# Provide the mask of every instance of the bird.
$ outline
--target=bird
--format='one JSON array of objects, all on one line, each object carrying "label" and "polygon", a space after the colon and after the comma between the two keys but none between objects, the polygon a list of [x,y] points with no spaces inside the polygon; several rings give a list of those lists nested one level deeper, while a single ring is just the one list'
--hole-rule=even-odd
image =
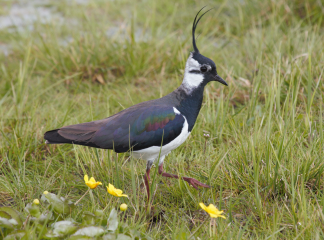
[{"label": "bird", "polygon": [[[150,191],[149,187],[150,175],[150,171],[153,163],[158,162],[158,173],[164,177],[179,179],[178,175],[164,172],[163,165],[165,157],[173,150],[179,147],[188,138],[194,126],[201,108],[203,100],[204,88],[209,82],[216,81],[227,86],[229,85],[218,75],[215,63],[210,59],[202,55],[197,48],[195,35],[196,27],[201,19],[210,9],[201,14],[204,7],[199,10],[194,19],[192,27],[192,39],[193,51],[190,53],[185,65],[185,69],[182,83],[178,88],[164,97],[140,103],[123,110],[105,119],[71,125],[48,131],[44,134],[45,144],[74,144],[103,149],[110,149],[118,153],[130,152],[135,158],[142,159],[147,161],[144,177],[148,201],[150,198]],[[180,177],[183,180],[193,187],[198,190],[198,187],[210,188],[210,186],[190,177]]]}]

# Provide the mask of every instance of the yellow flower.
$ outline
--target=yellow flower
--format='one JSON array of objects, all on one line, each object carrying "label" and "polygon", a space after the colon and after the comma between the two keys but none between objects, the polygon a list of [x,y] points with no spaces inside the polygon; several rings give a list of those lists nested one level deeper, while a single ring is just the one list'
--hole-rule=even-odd
[{"label": "yellow flower", "polygon": [[85,184],[92,189],[95,189],[98,185],[102,185],[102,183],[100,182],[96,182],[94,178],[92,176],[89,181],[88,175],[85,175],[84,178]]},{"label": "yellow flower", "polygon": [[126,211],[128,206],[126,206],[128,205],[124,203],[120,205],[120,210],[122,211]]},{"label": "yellow flower", "polygon": [[33,204],[38,205],[40,204],[38,203],[40,203],[38,199],[34,199],[33,202]]},{"label": "yellow flower", "polygon": [[44,191],[43,194],[45,195],[49,193],[48,191]]},{"label": "yellow flower", "polygon": [[226,217],[222,215],[221,214],[225,211],[220,211],[212,204],[211,203],[208,207],[203,204],[205,203],[199,203],[200,207],[204,210],[209,214],[211,218],[216,218],[221,217],[225,219],[226,219]]},{"label": "yellow flower", "polygon": [[113,185],[109,183],[109,186],[107,186],[107,190],[109,194],[110,194],[117,197],[121,197],[125,196],[123,197],[128,197],[127,195],[123,194],[122,195],[123,191],[119,189],[116,189]]}]

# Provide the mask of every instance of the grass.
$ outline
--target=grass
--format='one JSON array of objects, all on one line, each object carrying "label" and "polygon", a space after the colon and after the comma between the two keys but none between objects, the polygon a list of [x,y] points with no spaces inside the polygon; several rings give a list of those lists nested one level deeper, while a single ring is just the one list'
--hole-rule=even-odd
[{"label": "grass", "polygon": [[[243,1],[207,1],[208,7],[216,7],[200,23],[198,45],[201,53],[215,61],[220,76],[227,80],[229,88],[213,82],[206,87],[203,106],[191,136],[182,146],[172,152],[165,161],[165,170],[183,176],[191,176],[214,187],[197,191],[181,181],[156,177],[153,184],[155,195],[153,201],[155,212],[148,216],[145,210],[146,198],[143,183],[146,162],[129,158],[125,153],[117,155],[111,151],[68,145],[44,145],[43,135],[45,131],[67,125],[105,118],[134,104],[166,95],[181,84],[185,62],[191,48],[191,24],[196,13],[202,6],[199,1],[146,1],[137,2],[125,1],[90,1],[83,5],[74,2],[52,1],[46,6],[62,17],[63,21],[35,22],[33,31],[13,27],[0,29],[1,43],[10,45],[10,55],[0,55],[0,203],[21,210],[30,202],[47,190],[77,201],[87,189],[83,181],[84,173],[94,177],[105,184],[112,183],[130,196],[129,200],[112,199],[103,186],[97,189],[93,198],[88,195],[82,200],[76,218],[84,211],[107,207],[107,212],[124,201],[130,206],[125,220],[129,227],[143,232],[154,239],[208,239],[210,235],[209,217],[199,207],[198,202],[212,203],[224,211],[227,219],[216,219],[217,238],[222,239],[322,239],[324,235],[323,157],[324,153],[324,98],[323,68],[324,60],[324,4],[317,0]],[[0,3],[3,7],[0,14],[6,15],[15,0]],[[205,138],[203,133],[209,133],[211,138]],[[116,34],[107,38],[107,32]]]}]

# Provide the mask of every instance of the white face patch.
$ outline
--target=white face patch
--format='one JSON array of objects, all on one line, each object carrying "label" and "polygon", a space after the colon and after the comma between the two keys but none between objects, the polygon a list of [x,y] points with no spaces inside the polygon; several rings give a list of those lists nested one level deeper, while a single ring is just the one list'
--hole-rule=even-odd
[{"label": "white face patch", "polygon": [[[202,73],[191,73],[189,72],[194,70],[196,71],[200,71],[200,67],[203,66],[199,64],[199,62],[192,58],[192,53],[190,53],[188,60],[187,59],[185,70],[183,82],[182,84],[188,92],[189,93],[194,89],[196,88],[203,82],[204,78]],[[205,65],[208,69],[209,71],[211,67],[209,65]]]}]

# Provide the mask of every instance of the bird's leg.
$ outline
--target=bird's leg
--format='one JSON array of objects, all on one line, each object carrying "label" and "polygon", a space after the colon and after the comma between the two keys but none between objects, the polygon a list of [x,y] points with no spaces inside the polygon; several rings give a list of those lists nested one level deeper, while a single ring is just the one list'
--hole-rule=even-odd
[{"label": "bird's leg", "polygon": [[149,186],[150,174],[149,176],[150,172],[150,169],[148,169],[147,168],[146,173],[144,176],[144,180],[147,193],[147,198],[149,202],[150,194]]},{"label": "bird's leg", "polygon": [[[206,188],[210,188],[210,186],[200,182],[197,180],[193,178],[185,177],[181,177],[181,179],[189,183],[189,185],[191,185],[196,189],[198,190],[198,186],[200,186]],[[158,170],[159,174],[165,177],[167,177],[179,179],[179,176],[177,175],[164,172],[163,171],[163,163],[161,163]]]},{"label": "bird's leg", "polygon": [[154,161],[148,161],[147,164],[146,170],[146,174],[144,176],[144,180],[147,192],[147,197],[149,202],[150,196],[149,184],[150,178],[150,172],[153,162]]}]

